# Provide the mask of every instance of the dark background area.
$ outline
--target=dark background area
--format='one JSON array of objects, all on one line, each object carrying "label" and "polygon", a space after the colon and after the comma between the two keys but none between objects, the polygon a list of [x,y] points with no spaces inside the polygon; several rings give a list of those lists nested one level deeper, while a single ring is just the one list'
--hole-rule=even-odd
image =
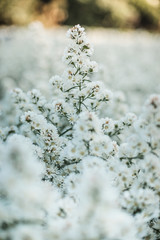
[{"label": "dark background area", "polygon": [[73,25],[78,23],[83,25],[100,27],[123,28],[145,28],[151,30],[160,30],[160,0],[0,0],[0,25],[25,25],[35,20],[41,21],[47,27],[51,27],[57,25]]}]

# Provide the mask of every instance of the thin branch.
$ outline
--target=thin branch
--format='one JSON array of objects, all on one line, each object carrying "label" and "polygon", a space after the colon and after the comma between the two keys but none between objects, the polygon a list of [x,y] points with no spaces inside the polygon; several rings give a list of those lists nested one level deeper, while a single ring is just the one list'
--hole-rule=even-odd
[{"label": "thin branch", "polygon": [[72,127],[68,129],[61,133],[59,136],[62,136],[69,131],[72,130]]}]

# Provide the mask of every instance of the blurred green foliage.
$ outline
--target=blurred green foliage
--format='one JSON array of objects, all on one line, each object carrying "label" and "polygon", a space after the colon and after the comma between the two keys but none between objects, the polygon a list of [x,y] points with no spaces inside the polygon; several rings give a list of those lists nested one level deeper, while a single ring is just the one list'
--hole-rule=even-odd
[{"label": "blurred green foliage", "polygon": [[33,20],[35,13],[36,15],[36,10],[38,6],[38,0],[0,0],[0,24],[8,24],[6,25],[15,24],[22,25],[27,23]]},{"label": "blurred green foliage", "polygon": [[79,23],[84,25],[95,26],[107,27],[126,28],[135,28],[142,27],[152,29],[160,29],[160,0],[0,0],[0,24],[17,24],[21,25],[26,24],[32,21],[37,19],[41,21],[46,25],[51,26],[58,23],[72,25]]},{"label": "blurred green foliage", "polygon": [[139,26],[150,28],[159,28],[160,26],[160,0],[155,1],[153,0],[149,1],[155,3],[156,5],[151,6],[153,5],[149,4],[146,0],[130,0],[132,4],[137,10],[138,12],[140,17]]},{"label": "blurred green foliage", "polygon": [[94,26],[110,27],[125,28],[132,27],[130,28],[146,27],[144,28],[158,29],[160,26],[160,0],[149,0],[151,1],[143,0],[69,0],[68,5],[69,17],[65,23],[70,25],[74,25],[78,22],[85,25]]}]

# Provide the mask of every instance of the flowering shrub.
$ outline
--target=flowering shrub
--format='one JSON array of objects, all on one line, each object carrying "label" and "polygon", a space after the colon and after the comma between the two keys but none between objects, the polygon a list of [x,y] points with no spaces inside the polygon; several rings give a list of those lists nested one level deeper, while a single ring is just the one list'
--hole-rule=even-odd
[{"label": "flowering shrub", "polygon": [[[148,32],[140,31],[130,31],[128,32],[99,29],[88,29],[89,38],[95,49],[94,59],[100,63],[98,74],[92,74],[92,78],[103,81],[107,88],[111,89],[117,92],[113,96],[112,101],[116,101],[112,109],[108,108],[109,104],[102,112],[106,111],[105,115],[116,118],[120,113],[122,117],[127,111],[126,107],[139,114],[141,107],[145,100],[152,93],[159,93],[160,89],[160,84],[159,80],[160,72],[159,64],[160,58],[160,38],[159,34],[152,34]],[[66,38],[63,37],[67,28],[61,28],[49,30],[44,29],[40,23],[34,22],[25,28],[9,27],[0,29],[0,61],[1,65],[0,70],[0,100],[4,96],[5,90],[18,87],[25,91],[35,88],[41,90],[43,94],[49,95],[50,88],[47,82],[52,75],[59,74],[64,70],[65,66],[61,60],[63,50],[66,45]],[[120,105],[123,101],[124,106]]]},{"label": "flowering shrub", "polygon": [[[102,82],[92,80],[92,74],[98,70],[96,62],[90,60],[93,50],[88,41],[83,27],[78,24],[66,33],[71,42],[65,51],[63,59],[67,66],[62,76],[55,76],[50,79],[50,85],[53,90],[53,97],[49,99],[41,94],[39,90],[34,89],[26,93],[17,88],[12,91],[12,100],[15,106],[9,103],[12,112],[2,111],[0,121],[5,123],[1,124],[0,133],[0,155],[3,156],[0,162],[0,220],[0,232],[3,240],[10,239],[40,239],[89,240],[98,239],[115,240],[160,239],[160,211],[159,207],[160,199],[160,181],[159,177],[160,167],[160,95],[152,95],[146,102],[139,116],[125,111],[112,117],[116,101],[124,109],[123,95],[116,96],[106,88]],[[8,97],[4,102],[10,101]]]}]

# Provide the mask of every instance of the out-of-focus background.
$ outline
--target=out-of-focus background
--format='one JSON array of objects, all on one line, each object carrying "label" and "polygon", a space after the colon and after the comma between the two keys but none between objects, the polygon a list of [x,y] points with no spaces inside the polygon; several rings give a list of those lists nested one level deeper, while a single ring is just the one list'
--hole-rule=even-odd
[{"label": "out-of-focus background", "polygon": [[48,96],[49,88],[48,80],[55,74],[62,74],[65,67],[62,58],[64,49],[67,45],[66,30],[71,26],[78,24],[86,27],[87,35],[95,50],[94,55],[92,59],[98,62],[99,66],[99,73],[92,77],[104,82],[108,88],[115,92],[114,96],[117,97],[117,101],[126,101],[132,111],[138,111],[145,100],[151,93],[160,93],[160,0],[0,0],[0,99],[3,100],[7,91],[18,86],[25,91],[35,88],[39,89]]},{"label": "out-of-focus background", "polygon": [[160,27],[160,0],[0,0],[0,24],[6,24],[8,25],[13,24],[24,25],[34,20],[38,20],[42,21],[45,26],[50,27],[58,24],[73,25],[77,23],[90,26],[112,27],[121,28],[144,28],[158,30]]}]

